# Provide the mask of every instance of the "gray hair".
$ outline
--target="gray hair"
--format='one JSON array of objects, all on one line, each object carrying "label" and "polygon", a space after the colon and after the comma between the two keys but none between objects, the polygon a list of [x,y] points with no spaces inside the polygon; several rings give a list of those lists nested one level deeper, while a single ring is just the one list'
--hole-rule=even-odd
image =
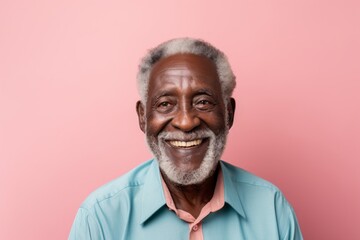
[{"label": "gray hair", "polygon": [[211,60],[216,65],[224,101],[225,103],[231,97],[236,84],[235,80],[235,76],[233,73],[230,65],[225,54],[210,44],[202,40],[189,38],[177,38],[165,42],[150,50],[141,61],[139,65],[139,70],[137,76],[139,94],[143,103],[146,103],[149,79],[153,66],[160,60],[169,56],[179,54],[191,54],[204,56]]}]

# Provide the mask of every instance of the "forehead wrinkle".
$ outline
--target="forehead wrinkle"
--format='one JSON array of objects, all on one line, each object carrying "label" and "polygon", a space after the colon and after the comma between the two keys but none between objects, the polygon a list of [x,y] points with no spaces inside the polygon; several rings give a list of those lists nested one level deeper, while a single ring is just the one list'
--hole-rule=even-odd
[{"label": "forehead wrinkle", "polygon": [[202,82],[206,82],[206,77],[204,76],[202,77],[192,76],[192,74],[186,75],[178,74],[180,75],[174,74],[169,74],[165,73],[153,80],[159,79],[162,83],[160,86],[153,89],[156,94],[156,96],[160,97],[162,96],[171,95],[178,90],[177,86],[184,90],[188,88],[190,88],[194,90],[194,95],[200,95],[205,94],[210,96],[214,96],[217,95],[212,89],[205,86],[201,83],[200,86],[196,86],[195,82],[198,80]]},{"label": "forehead wrinkle", "polygon": [[[156,66],[159,68],[155,68],[152,73],[158,76],[186,76],[195,78],[198,77],[205,77],[206,79],[206,72],[203,74],[194,74],[194,69],[191,63],[184,61],[186,62],[175,62],[171,61],[168,63],[164,65],[166,66]],[[198,71],[200,70],[195,70]]]},{"label": "forehead wrinkle", "polygon": [[162,87],[166,88],[172,86],[177,87],[175,86],[182,88],[180,89],[184,89],[189,87],[200,77],[196,75],[195,75],[190,71],[186,69],[171,68],[171,69],[168,68],[163,71],[159,72],[158,77],[157,75],[156,79],[162,82]]},{"label": "forehead wrinkle", "polygon": [[158,76],[161,78],[169,76],[170,77],[174,76],[174,77],[178,76],[179,77],[193,77],[193,75],[191,71],[189,69],[185,68],[167,68],[158,72]]},{"label": "forehead wrinkle", "polygon": [[176,58],[169,57],[155,64],[150,76],[149,90],[153,93],[149,95],[152,99],[163,96],[170,95],[179,95],[180,91],[183,96],[191,93],[192,97],[203,94],[214,96],[214,95],[219,96],[215,93],[218,88],[217,83],[213,84],[215,80],[220,84],[217,72],[213,67],[200,59],[182,59],[185,57],[181,56]]}]

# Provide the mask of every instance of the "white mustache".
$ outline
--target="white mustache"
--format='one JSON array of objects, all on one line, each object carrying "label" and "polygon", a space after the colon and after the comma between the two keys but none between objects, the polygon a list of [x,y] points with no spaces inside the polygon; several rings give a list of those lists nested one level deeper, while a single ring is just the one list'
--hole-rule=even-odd
[{"label": "white mustache", "polygon": [[204,130],[197,130],[193,132],[186,133],[182,132],[171,132],[165,131],[161,132],[158,136],[158,139],[169,140],[189,141],[197,139],[206,138],[208,138],[212,136],[213,134],[211,130],[210,129],[206,129]]}]

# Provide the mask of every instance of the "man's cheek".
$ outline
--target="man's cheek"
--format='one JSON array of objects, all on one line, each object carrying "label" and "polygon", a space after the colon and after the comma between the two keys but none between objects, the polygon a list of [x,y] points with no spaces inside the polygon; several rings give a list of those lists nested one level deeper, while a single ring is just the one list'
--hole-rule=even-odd
[{"label": "man's cheek", "polygon": [[149,134],[156,135],[157,135],[166,128],[171,121],[171,116],[152,116],[147,119],[146,129]]}]

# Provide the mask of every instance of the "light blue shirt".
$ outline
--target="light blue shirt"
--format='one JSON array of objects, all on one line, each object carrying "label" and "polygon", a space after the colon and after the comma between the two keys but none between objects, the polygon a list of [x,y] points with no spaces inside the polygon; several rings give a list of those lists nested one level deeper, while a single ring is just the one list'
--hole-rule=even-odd
[{"label": "light blue shirt", "polygon": [[[178,217],[174,212],[168,209],[161,183],[161,177],[157,161],[153,160],[144,163],[123,176],[103,186],[91,194],[80,207],[77,214],[69,236],[70,240],[163,240],[184,240],[189,239],[189,225]],[[266,181],[244,170],[238,168],[225,162],[220,161],[224,182],[225,206],[217,212],[210,213],[202,222],[204,240],[291,240],[299,240],[303,239],[294,211],[277,187]]]}]

